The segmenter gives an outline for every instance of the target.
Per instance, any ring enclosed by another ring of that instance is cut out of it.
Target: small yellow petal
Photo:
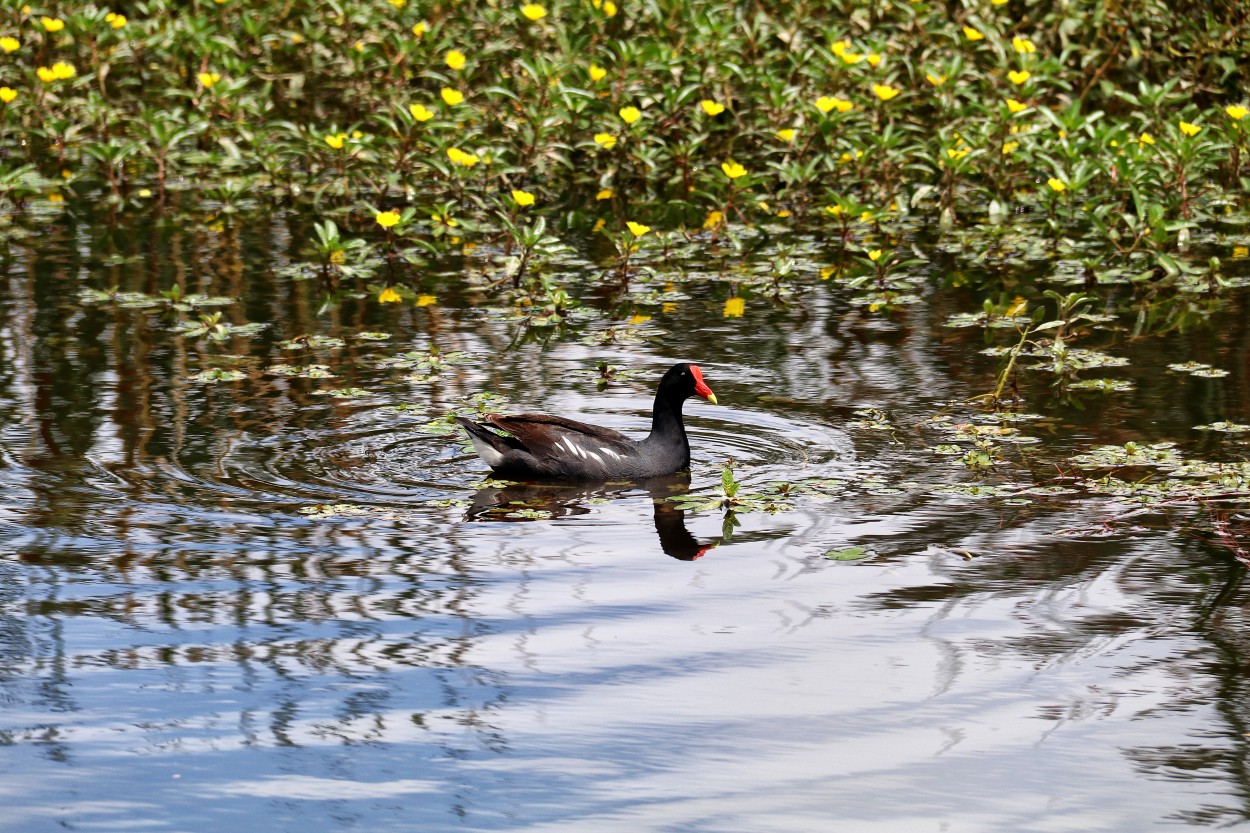
[[[386,229],[393,228],[401,219],[399,212],[392,210],[375,213],[375,221],[381,226]]]
[[[743,166],[735,162],[729,161],[721,164],[721,168],[725,175],[731,179],[736,179],[746,175],[747,171]]]
[[[535,21],[539,20],[547,15],[547,10],[541,4],[531,3],[522,6],[521,11],[522,15],[531,21]]]
[[[881,101],[888,101],[898,95],[900,91],[892,86],[879,84],[873,84],[872,91]]]
[[[596,82],[601,80],[606,76],[607,72],[605,69],[593,64],[589,65],[589,75],[592,81]]]
[[[378,297],[378,301],[383,304],[388,303],[397,303],[402,302],[402,296],[391,287],[387,287],[381,291]]]
[[[724,317],[731,318],[741,317],[744,313],[745,305],[745,300],[740,297],[733,297],[726,300],[723,312]]]
[[[984,34],[974,28],[965,25],[963,28],[963,32],[969,41],[975,42],[984,39]]]
[[[421,104],[413,104],[409,106],[409,111],[415,121],[424,122],[433,118],[433,112]]]
[[[611,200],[615,193],[609,188],[602,188],[596,195],[596,201]]]
[[[651,227],[638,223],[632,221],[628,221],[627,224],[628,229],[635,238],[639,238],[651,231]]]
[[[619,109],[619,117],[628,124],[631,125],[638,121],[642,114],[638,108],[631,106],[627,106]]]
[[[535,201],[535,195],[527,191],[515,189],[511,191],[511,196],[518,206],[525,207],[533,205]]]
[[[1186,136],[1194,136],[1203,129],[1201,126],[1187,122],[1182,121],[1178,124],[1180,129]]]
[[[1067,184],[1061,180],[1052,177],[1048,179],[1048,186],[1057,193],[1061,193],[1067,190]]]
[[[700,106],[707,115],[712,116],[718,115],[725,110],[725,106],[711,99],[705,99],[700,102]]]
[[[459,71],[465,66],[466,60],[466,56],[458,50],[451,50],[445,54],[445,61],[448,67],[455,71]]]
[[[1031,73],[1026,70],[1021,70],[1017,71],[1013,70],[1008,73],[1008,78],[1011,82],[1013,84],[1018,86],[1023,84],[1031,78]]]
[[[449,106],[456,106],[462,103],[464,99],[464,95],[460,91],[447,87],[443,87],[440,92],[442,100]]]

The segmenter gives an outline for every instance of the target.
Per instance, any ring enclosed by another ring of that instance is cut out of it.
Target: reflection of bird
[[[535,514],[517,511],[523,509],[536,510],[546,517],[561,518],[587,514],[593,510],[587,508],[588,501],[624,498],[635,494],[639,487],[647,492],[653,504],[653,518],[661,550],[673,558],[685,561],[697,560],[722,542],[718,537],[713,543],[701,544],[685,527],[685,512],[667,499],[689,491],[690,479],[688,472],[666,476],[629,484],[605,484],[513,483],[502,486],[487,486],[476,493],[467,512],[467,519],[479,521],[522,522],[535,519]]]
[[[479,457],[500,476],[516,479],[555,479],[580,481],[631,480],[668,475],[689,468],[690,449],[682,418],[682,404],[693,394],[715,403],[716,397],[704,381],[699,366],[682,363],[671,367],[660,381],[655,398],[651,434],[638,442],[616,431],[559,417],[539,414],[500,415],[487,414],[484,421],[511,434],[504,437],[484,425],[462,417],[455,418],[469,433]]]

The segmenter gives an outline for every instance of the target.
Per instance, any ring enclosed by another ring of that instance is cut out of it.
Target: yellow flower
[[[1050,188],[1057,193],[1061,193],[1067,190],[1068,185],[1061,180],[1053,177],[1048,179],[1047,183]]]
[[[50,33],[55,33],[60,31],[64,28],[65,24],[63,20],[56,18],[51,18],[44,16],[41,20],[42,25],[45,30]]]
[[[375,213],[375,221],[385,229],[389,229],[398,224],[401,218],[399,212],[392,210],[386,211]]]
[[[870,65],[875,68],[880,64],[882,60],[882,56],[877,53],[870,53],[866,59]]]
[[[840,56],[851,47],[851,43],[847,40],[843,39],[832,44],[830,48],[833,53]]]
[[[0,87],[0,102],[7,104],[15,100],[18,94],[17,91],[6,86],[7,87]]]
[[[899,90],[888,85],[874,84],[872,88],[873,93],[882,101],[888,101],[899,94]]]
[[[962,149],[950,148],[946,150],[948,157],[953,160],[957,160],[962,158],[970,153],[970,150],[966,148]]]
[[[840,205],[832,205],[824,207],[824,211],[832,216],[836,217],[842,215],[844,208]]]
[[[652,227],[631,221],[627,221],[627,226],[632,235],[636,238],[639,238],[650,232]]]
[[[533,205],[535,201],[535,195],[527,191],[515,189],[511,191],[511,196],[518,206],[523,207],[527,207]]]
[[[1250,257],[1250,247],[1244,246],[1235,246],[1233,250],[1233,257],[1238,258]]]
[[[611,200],[615,193],[609,188],[602,188],[596,195],[596,201]]]
[[[1201,131],[1202,127],[1194,124],[1183,121],[1180,121],[1179,126],[1180,130],[1186,135],[1191,137],[1197,135],[1197,133]]]
[[[428,32],[428,24],[424,20],[413,25],[411,31],[416,38],[420,38]]]
[[[1031,54],[1036,52],[1036,46],[1031,40],[1025,37],[1013,37],[1012,42],[1013,48],[1019,54]]]
[[[1225,108],[1225,112],[1232,118],[1235,120],[1240,121],[1250,114],[1250,110],[1243,106],[1237,105],[1230,105]]]
[[[602,9],[606,16],[610,18],[615,16],[618,10],[616,3],[611,0],[605,0],[602,4]]]
[[[324,140],[329,147],[336,150],[343,148],[348,135],[343,133],[339,133],[324,136]]]
[[[636,325],[644,323],[651,320],[651,316],[640,313],[635,313],[630,319],[628,323],[631,325]]]
[[[1008,72],[1008,78],[1011,82],[1013,84],[1018,86],[1023,84],[1031,78],[1031,73],[1026,70],[1013,71]]]
[[[948,76],[942,75],[936,75],[932,73],[928,73],[926,76],[926,80],[935,87],[940,86],[946,82]]]
[[[845,113],[854,107],[853,103],[847,100],[835,97],[826,96],[816,99],[815,106],[823,113],[829,113],[832,109],[836,109],[841,113]]]
[[[597,233],[603,229],[606,224],[606,220],[602,217],[597,220],[592,229],[592,233]]]
[[[437,298],[433,295],[423,294],[418,296],[415,306],[420,307],[425,307],[437,303]]]
[[[700,106],[707,115],[712,116],[718,115],[725,110],[725,106],[713,100],[705,99],[700,102]]]
[[[391,287],[387,287],[382,290],[378,297],[378,302],[382,304],[389,303],[397,303],[402,302],[402,296]]]
[[[743,166],[734,162],[730,161],[721,163],[721,168],[725,175],[731,179],[736,179],[746,175],[747,171]]]
[[[862,60],[864,56],[859,54],[846,51],[838,53],[840,58],[848,65],[852,65]]]
[[[202,86],[206,88],[210,88],[221,79],[218,73],[201,72],[197,74],[197,79]]]
[[[37,68],[37,75],[42,82],[50,83],[56,80],[55,76],[49,67],[41,66]]]
[[[49,202],[59,203],[64,201],[64,196],[59,193],[50,193],[47,198]]]
[[[124,28],[127,24],[127,19],[125,16],[110,12],[110,13],[106,15],[105,20],[113,29],[119,29]]]
[[[445,54],[445,61],[448,67],[455,71],[459,71],[465,66],[466,60],[466,56],[458,50],[451,50]]]
[[[702,228],[706,230],[714,229],[719,226],[724,222],[724,213],[718,210],[713,210],[708,212],[704,222]]]
[[[589,75],[592,81],[597,82],[603,79],[607,73],[605,69],[593,64],[589,65]]]
[[[546,16],[547,10],[542,5],[535,3],[530,3],[521,7],[521,14],[531,21],[536,21]]]
[[[464,95],[460,91],[447,87],[441,88],[441,99],[449,106],[456,106],[462,103],[464,99]]]
[[[963,28],[963,32],[969,41],[975,42],[985,38],[984,34],[969,26],[965,25]]]
[[[993,6],[998,6],[1005,5],[1009,0],[991,0]]]
[[[601,132],[594,135],[594,141],[606,149],[610,149],[614,147],[617,142],[617,137],[611,133]]]
[[[1151,145],[1155,144],[1155,141],[1151,135],[1147,132],[1143,132],[1140,136],[1138,141],[1140,145]]]
[[[861,213],[860,218],[860,222],[868,222],[873,219],[872,211],[866,210]]]
[[[72,78],[76,75],[76,69],[72,64],[64,62],[57,62],[52,65],[51,70],[54,77],[58,80],[66,80]]]
[[[868,252],[868,256],[871,261],[876,262],[880,260],[883,255],[883,251],[878,249]]]
[[[627,106],[619,109],[619,115],[622,120],[631,125],[637,121],[641,116],[641,112],[638,108],[631,106]]]
[[[1009,109],[1012,114],[1017,114],[1029,109],[1029,105],[1012,98],[1006,98],[1005,101]]]
[[[7,36],[5,37],[0,37],[0,50],[6,53],[10,53],[19,49],[21,45],[17,39],[12,37]]]
[[[744,299],[740,297],[733,297],[726,300],[723,313],[724,317],[731,318],[741,317],[744,313],[745,303]]]
[[[414,120],[421,122],[429,121],[433,116],[433,112],[421,104],[413,104],[409,106],[409,111]]]
[[[459,148],[451,147],[446,152],[450,160],[455,163],[465,167],[472,167],[480,161],[479,157],[473,154],[462,151]]]
[[[776,136],[783,141],[788,142],[792,142],[794,139],[796,134],[796,130],[791,128],[776,130]]]
[[[1003,144],[1001,151],[1002,155],[1009,155],[1019,148],[1019,141],[1010,141]]]

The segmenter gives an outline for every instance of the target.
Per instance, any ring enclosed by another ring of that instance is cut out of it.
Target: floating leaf
[[[852,561],[861,560],[874,554],[868,548],[860,546],[853,546],[844,549],[827,551],[824,557],[831,560],[842,561]]]

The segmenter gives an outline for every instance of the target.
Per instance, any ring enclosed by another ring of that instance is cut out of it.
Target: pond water
[[[1196,426],[1250,420],[1246,300],[1235,290],[1153,330],[1135,332],[1130,290],[1113,282],[1092,291],[1100,314],[1078,343],[1131,361],[1085,374],[1133,382],[1125,392],[1075,391],[1044,370],[1021,369],[1009,418],[966,401],[993,390],[1003,361],[980,350],[1016,343],[1017,330],[946,326],[951,315],[979,311],[988,278],[955,257],[936,258],[912,289],[922,302],[873,311],[846,286],[819,276],[820,238],[766,239],[736,254],[704,239],[668,256],[652,251],[628,286],[606,276],[593,245],[577,251],[560,273],[582,306],[563,326],[530,326],[490,274],[488,251],[451,255],[418,273],[422,302],[379,305],[375,293],[348,294],[327,307],[323,284],[291,277],[311,231],[291,215],[260,213],[219,226],[172,217],[30,217],[31,236],[11,242],[0,273],[1,542],[0,580],[0,828],[8,830],[836,831],[1140,831],[1156,825],[1241,826],[1250,818],[1247,604],[1240,504],[1162,496],[1150,501],[1089,487],[1072,459],[1104,445],[1171,443],[1187,460],[1242,461],[1245,436]],[[645,433],[655,380],[675,360],[697,361],[722,404],[686,404],[694,461],[689,481],[563,488],[497,484],[443,417],[456,408],[539,410]],[[667,496],[718,497],[725,461],[753,505],[683,510]],[[109,289],[154,295],[172,285],[233,302],[179,312]],[[258,332],[178,332],[174,325],[216,311],[230,324],[265,324]],[[1216,379],[1167,370],[1189,359],[1230,372]],[[791,279],[769,282],[779,251],[799,263]],[[1054,274],[1033,262],[1020,264],[1019,283]],[[198,376],[214,369],[242,374],[235,382]],[[599,361],[630,371],[601,381]],[[1145,464],[1124,479],[1157,482]],[[985,435],[987,465],[968,457]],[[1010,440],[1013,424],[1041,442]]]

